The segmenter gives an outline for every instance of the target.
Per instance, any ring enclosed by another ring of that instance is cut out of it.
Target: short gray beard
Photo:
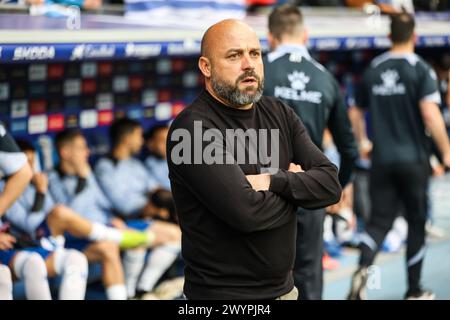
[[[235,108],[239,108],[259,101],[262,96],[264,83],[264,80],[261,81],[259,77],[254,74],[246,74],[239,77],[236,81],[234,86],[212,75],[211,80],[211,84],[214,91],[218,96]],[[258,86],[256,92],[252,94],[247,93],[239,90],[238,85],[239,81],[249,76],[254,76],[257,80]]]

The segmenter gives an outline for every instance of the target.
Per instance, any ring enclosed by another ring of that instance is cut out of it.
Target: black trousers
[[[297,230],[296,253],[295,263],[293,273],[295,285],[299,290],[298,300],[322,300],[323,276],[323,268],[322,264],[323,248],[323,228],[325,216],[325,209],[311,210],[299,209],[297,213]]]
[[[413,163],[409,164],[397,164],[385,166],[374,166],[371,171],[370,178],[370,194],[372,210],[368,224],[362,236],[360,266],[368,266],[372,264],[380,246],[386,235],[391,228],[399,211],[402,207],[408,224],[407,253],[406,251],[409,290],[418,290],[420,286],[420,278],[425,249],[425,226],[427,214],[427,189],[430,171],[429,166],[423,163]]]
[[[354,192],[353,199],[353,208],[354,212],[358,219],[358,229],[363,229],[366,225],[369,219],[370,215],[370,205],[369,188],[370,174],[368,170],[359,169],[355,169],[354,172],[353,188]]]

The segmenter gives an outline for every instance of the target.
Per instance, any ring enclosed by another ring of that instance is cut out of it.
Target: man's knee
[[[23,251],[18,253],[14,259],[14,266],[13,270],[18,279],[23,279],[30,276],[35,277],[47,277],[47,270],[45,262],[43,258],[38,254],[34,252],[27,252]]]
[[[10,270],[7,266],[3,265],[0,265],[0,287],[5,289],[4,291],[12,292],[12,278]]]
[[[118,244],[117,244],[113,242],[105,241],[101,241],[96,243],[95,247],[100,256],[103,261],[112,261],[119,260],[120,262],[120,250]]]
[[[178,225],[172,224],[171,223],[168,227],[170,230],[171,240],[172,242],[176,242],[181,241],[181,231]]]
[[[60,249],[55,252],[55,270],[57,274],[61,274],[64,272],[69,272],[68,268],[73,268],[87,276],[88,268],[88,262],[86,256],[82,253],[76,250],[72,249]]]
[[[181,231],[178,225],[177,225],[170,223],[158,221],[156,221],[150,228],[149,230],[155,233],[157,242],[166,243],[176,243],[181,241]]]
[[[64,224],[68,222],[69,217],[68,208],[62,205],[57,205],[52,208],[52,209],[48,216],[49,220],[59,224]]]

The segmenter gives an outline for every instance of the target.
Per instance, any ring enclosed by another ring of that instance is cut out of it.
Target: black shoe
[[[347,297],[347,300],[365,300],[367,299],[366,292],[366,285],[368,277],[368,271],[366,267],[360,267],[354,274],[352,278],[351,287],[350,291]]]
[[[420,289],[418,290],[413,290],[415,291],[409,290],[405,295],[405,300],[433,300],[435,299],[435,295],[432,291]]]

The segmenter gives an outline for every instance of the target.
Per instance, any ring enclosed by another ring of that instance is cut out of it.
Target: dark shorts
[[[47,222],[46,218],[37,228],[35,232],[35,238],[38,239],[45,237],[49,237],[51,234],[51,232],[47,223]]]
[[[126,221],[126,225],[130,228],[133,229],[140,231],[144,231],[148,229],[152,224],[152,221],[146,220],[141,220],[135,219],[137,220],[130,220]]]
[[[33,252],[37,253],[45,260],[54,252],[45,249],[41,247],[31,247],[29,248],[25,248],[17,250],[17,249],[4,250],[0,250],[0,264],[3,264],[8,266],[13,258],[16,254],[22,251]]]

